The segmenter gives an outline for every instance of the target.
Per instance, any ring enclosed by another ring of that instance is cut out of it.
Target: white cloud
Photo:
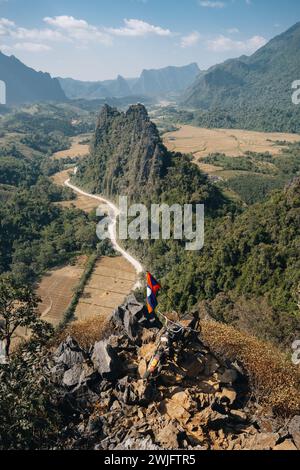
[[[230,34],[236,34],[240,32],[238,28],[229,28],[228,30],[227,28],[227,33]]]
[[[6,18],[0,18],[0,25],[6,27],[11,27],[15,26],[15,23],[13,21],[9,20]]]
[[[264,37],[260,36],[254,36],[246,40],[242,41],[236,41],[231,38],[221,35],[216,38],[212,40],[207,41],[208,49],[217,52],[225,52],[229,51],[246,52],[250,53],[254,52],[259,48],[265,45],[267,41]]]
[[[86,21],[81,19],[77,19],[72,16],[70,16],[62,15],[64,16],[46,17],[44,18],[44,22],[45,22],[50,25],[53,26],[63,29],[69,30],[74,28],[78,29],[88,29],[91,27],[90,26]]]
[[[35,48],[30,44],[37,43],[37,49],[41,49],[44,42],[45,50],[50,46],[46,46],[50,42],[57,41],[62,43],[71,42],[77,47],[86,47],[90,42],[100,43],[108,46],[112,44],[114,36],[141,37],[151,35],[162,36],[171,36],[172,34],[170,30],[146,22],[138,19],[124,19],[124,27],[116,28],[107,28],[95,26],[90,24],[85,20],[66,15],[61,16],[45,17],[43,20],[47,27],[43,28],[33,28],[31,29],[17,26],[14,22],[4,18],[0,18],[0,36],[4,37],[6,36],[11,40],[17,41],[16,47],[20,48],[21,41],[25,41],[27,50]]]
[[[190,47],[193,46],[198,43],[199,40],[201,36],[200,36],[199,32],[195,31],[187,35],[182,37],[181,42],[181,47],[184,48]]]
[[[171,36],[172,32],[168,29],[164,29],[159,26],[152,25],[142,20],[134,19],[124,19],[124,26],[120,28],[107,28],[106,31],[111,34],[118,36],[129,36],[134,37],[151,35],[166,36]]]
[[[203,7],[210,8],[215,8],[220,9],[225,7],[226,5],[225,3],[221,1],[217,1],[203,0],[204,1],[199,1],[199,5]]]
[[[9,34],[10,30],[15,27],[15,23],[12,21],[11,21],[6,18],[0,18],[0,36],[10,35]]]
[[[51,47],[47,45],[43,44],[27,42],[23,42],[21,43],[17,43],[13,45],[5,45],[1,46],[1,50],[5,52],[23,51],[30,52],[43,52],[51,50]]]
[[[46,17],[44,18],[44,22],[60,31],[62,31],[65,36],[70,39],[82,41],[85,43],[92,41],[99,42],[109,46],[112,42],[111,38],[108,34],[97,27],[89,24],[87,21],[81,19],[77,19],[72,16],[62,15],[64,16]]]
[[[10,32],[10,36],[16,39],[23,39],[41,41],[45,40],[46,41],[58,41],[66,39],[60,32],[50,29],[29,29],[20,27]]]

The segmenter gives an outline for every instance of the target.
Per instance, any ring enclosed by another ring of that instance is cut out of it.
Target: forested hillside
[[[186,252],[184,241],[145,240],[127,241],[128,246],[136,252],[145,265],[161,279],[164,286],[162,297],[164,307],[177,309],[184,312],[196,307],[202,300],[201,308],[208,309],[213,318],[236,325],[260,337],[288,347],[297,334],[299,322],[299,311],[297,305],[297,289],[300,282],[299,269],[299,239],[300,215],[299,196],[300,182],[297,178],[283,190],[247,209],[229,202],[215,185],[185,156],[168,152],[160,141],[155,125],[151,123],[143,106],[131,107],[125,115],[107,107],[101,113],[95,135],[95,141],[91,156],[79,166],[76,180],[78,184],[114,198],[119,195],[129,194],[133,201],[149,204],[154,202],[179,203],[204,203],[206,212],[205,246],[201,252]],[[250,155],[242,164],[257,165],[256,171],[269,170],[270,156],[265,158],[266,166],[254,159],[255,155]],[[287,156],[290,160],[290,179],[294,178],[298,170],[293,167],[298,161],[296,155],[294,163],[291,155]],[[284,163],[284,157],[273,157],[278,170]],[[217,156],[223,165],[227,162],[226,157]]]
[[[249,57],[243,56],[237,59],[229,60],[222,64],[214,66],[200,76],[186,93],[184,99],[184,105],[202,110],[194,116],[200,126],[244,128],[268,131],[284,131],[299,132],[299,108],[292,103],[292,83],[299,78],[300,70],[300,60],[298,51],[300,47],[300,22],[287,31],[271,40],[268,44]]]
[[[74,197],[71,191],[54,185],[48,177],[73,162],[70,158],[55,160],[51,158],[53,152],[70,148],[70,137],[90,128],[86,113],[75,108],[41,104],[33,107],[25,108],[10,112],[0,121],[0,276],[10,272],[18,283],[32,284],[48,269],[66,263],[82,252],[89,253],[95,249],[97,240],[95,230],[96,218],[74,209],[64,209],[58,205],[59,202]]]

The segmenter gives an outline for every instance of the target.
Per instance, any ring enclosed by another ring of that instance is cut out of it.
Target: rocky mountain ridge
[[[140,96],[163,97],[169,94],[176,94],[180,93],[193,83],[200,71],[196,62],[185,66],[177,67],[171,66],[159,69],[143,70],[140,77],[129,79],[124,78],[119,74],[116,80],[93,81],[86,81],[75,80],[71,78],[58,78],[61,86],[69,99],[94,99],[114,97],[117,98],[122,98],[130,96]]]
[[[113,196],[117,194],[126,195],[131,195],[140,188],[140,192],[150,191],[160,184],[160,178],[168,161],[167,152],[161,141],[157,128],[150,120],[144,106],[139,104],[130,106],[125,114],[107,105],[102,108],[99,116],[93,141],[90,156],[78,166],[76,180],[94,192]]]
[[[60,391],[61,405],[73,417],[61,433],[64,447],[70,449],[92,449],[119,450],[132,449],[241,450],[300,450],[300,417],[296,416],[283,423],[264,410],[251,398],[247,377],[239,364],[225,362],[211,352],[201,339],[201,330],[196,331],[193,317],[180,323],[185,329],[183,334],[176,329],[171,348],[160,369],[148,379],[143,378],[157,347],[157,340],[162,325],[157,322],[150,324],[144,307],[132,295],[114,313],[104,336],[88,351],[82,349],[77,342],[70,337],[60,344],[53,357],[52,377]]]
[[[15,57],[13,56],[7,56],[0,52],[0,80],[4,81],[6,86],[6,102],[8,106],[45,101],[65,101],[66,97],[57,79],[51,77],[49,73],[38,72],[24,64]]]

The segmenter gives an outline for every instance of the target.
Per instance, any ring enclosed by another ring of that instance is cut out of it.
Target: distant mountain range
[[[31,68],[25,65],[14,56],[7,56],[0,52],[0,80],[4,81],[6,85],[6,102],[8,106],[41,101],[63,101],[67,99],[61,87],[58,80],[51,77],[49,73],[38,72]]]
[[[0,79],[6,83],[8,105],[44,101],[63,101],[67,99],[86,100],[101,100],[130,99],[134,102],[139,101],[145,102],[146,98],[173,96],[185,107],[194,109],[193,123],[207,127],[222,127],[245,128],[269,131],[300,131],[300,106],[292,105],[292,83],[296,80],[300,80],[300,22],[291,28],[275,38],[252,55],[239,57],[214,66],[206,71],[200,71],[196,63],[181,67],[167,67],[156,70],[144,70],[138,78],[126,79],[119,75],[115,80],[88,82],[80,81],[69,78],[53,78],[47,73],[37,72],[25,65],[13,56],[9,57],[0,52]]]
[[[228,108],[240,106],[267,108],[275,106],[276,108],[287,107],[292,108],[292,82],[300,78],[300,22],[287,31],[273,39],[267,44],[249,57],[243,56],[237,59],[229,60],[221,64],[212,67],[205,72],[201,72],[195,82],[186,92],[183,100],[185,105],[205,109],[211,109],[217,107]]]
[[[116,80],[110,80],[95,82],[88,82],[80,81],[69,78],[58,78],[59,82],[67,97],[71,99],[94,99],[114,97],[119,98],[126,97],[132,95],[141,95],[154,97],[174,93],[181,93],[192,84],[200,72],[198,65],[194,63],[186,66],[178,67],[169,66],[165,68],[154,70],[144,70],[139,78],[126,79],[119,75]]]

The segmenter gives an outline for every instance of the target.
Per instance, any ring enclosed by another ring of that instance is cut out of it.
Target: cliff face
[[[8,105],[14,105],[23,104],[41,101],[63,101],[67,99],[57,79],[52,79],[49,73],[38,72],[24,64],[13,56],[8,57],[0,52],[0,80],[4,81],[6,85],[6,101]]]
[[[130,107],[126,113],[122,113],[106,105],[102,109],[98,119],[94,140],[92,144],[90,157],[79,166],[77,176],[79,182],[93,191],[110,196],[135,194],[154,191],[159,185],[159,179],[163,175],[168,159],[168,153],[162,143],[156,127],[150,120],[144,106],[139,104]]]

